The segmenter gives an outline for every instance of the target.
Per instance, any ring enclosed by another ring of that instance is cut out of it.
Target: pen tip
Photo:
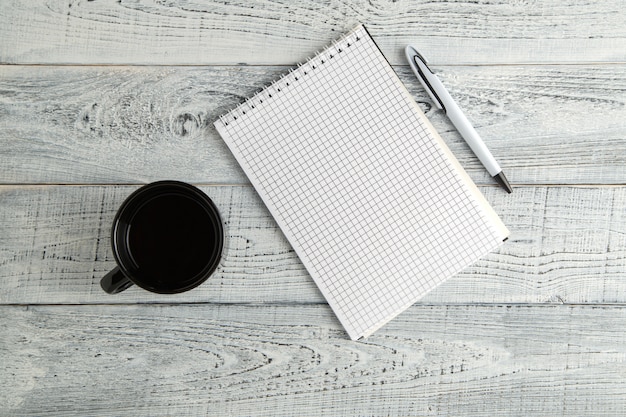
[[[512,193],[512,188],[503,172],[502,171],[499,173],[492,177],[499,183],[501,187],[505,189],[509,194]]]

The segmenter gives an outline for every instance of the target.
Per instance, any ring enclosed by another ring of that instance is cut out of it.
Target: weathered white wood
[[[288,70],[282,67],[89,67],[0,66],[0,135],[3,145],[0,151],[0,183],[140,183],[167,178],[175,178],[198,183],[247,183],[247,179],[213,127],[213,120]],[[478,130],[514,184],[626,184],[626,65],[608,65],[600,67],[583,66],[501,67],[447,67],[439,70],[440,75]],[[400,76],[476,183],[493,184],[492,180],[443,114],[432,108],[421,86],[406,67],[397,67]]]
[[[626,318],[625,307],[557,306],[414,306],[364,342],[349,341],[327,306],[245,306],[197,305],[193,306],[88,306],[0,307],[0,355],[3,359],[3,370],[0,374],[0,413],[4,416],[50,415],[61,416],[209,415],[214,416],[251,415],[285,416],[302,415],[344,415],[583,416],[623,416],[626,409],[626,335],[622,328]]]
[[[150,0],[27,0],[0,4],[0,63],[29,65],[0,65],[0,255],[0,416],[168,415],[286,415],[626,416],[626,186],[626,10],[621,2],[496,0],[491,2],[369,1],[322,2],[177,0],[154,2]],[[494,186],[480,187],[514,233],[501,249],[441,286],[363,343],[351,342],[211,125],[214,119],[357,24],[364,22],[400,76],[475,181],[493,183],[446,119],[431,109],[424,92],[405,66],[402,50],[409,43],[421,49],[485,139],[514,184],[521,184],[510,197]],[[97,282],[114,265],[109,246],[109,227],[120,202],[140,183],[167,178],[200,183],[222,210],[228,236],[225,255],[216,275],[197,289],[177,296],[160,296],[135,288],[115,296],[104,295]],[[49,185],[42,184],[112,184],[99,186]],[[93,66],[97,63],[152,66]]]
[[[237,303],[260,302],[323,302],[323,298],[251,186],[218,186],[201,188],[216,202],[223,215],[228,237],[222,262],[215,276],[195,290],[179,295],[156,295],[135,287],[115,296],[105,294],[99,287],[99,280],[114,264],[110,246],[110,226],[118,206],[136,186],[2,186],[0,192],[0,303],[65,303],[208,302]],[[510,196],[497,187],[482,187],[483,192],[512,232],[510,239],[501,249],[442,285],[423,299],[422,303],[625,303],[626,297],[626,187],[518,187]]]
[[[402,0],[394,2],[356,0],[330,3],[325,1],[295,2],[266,2],[261,0],[232,2],[175,0],[166,2],[144,0],[72,1],[30,1],[4,2],[0,11],[0,57],[1,63],[156,64],[281,64],[301,61],[359,23],[364,22],[393,64],[404,63],[402,50],[406,44],[416,44],[434,62],[441,64],[622,62],[626,60],[626,12],[621,2],[560,1],[540,0],[529,2],[506,0],[495,2],[439,2]]]

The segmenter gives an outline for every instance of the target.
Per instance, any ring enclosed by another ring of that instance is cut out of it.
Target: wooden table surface
[[[299,416],[309,415],[622,416],[626,413],[626,13],[623,2],[498,0],[494,2],[366,1],[269,1],[32,0],[2,2],[0,10],[0,388],[0,416],[234,415]],[[361,22],[366,26],[413,95],[513,234],[502,248],[442,285],[364,342],[351,342],[214,128],[213,120]],[[108,235],[118,205],[141,184],[163,179],[177,179],[198,185],[217,203],[224,217],[228,243],[217,273],[201,287],[177,296],[156,295],[135,287],[113,297],[100,290],[99,279],[114,266]],[[496,186],[445,117],[433,107],[402,58],[406,43],[419,47],[479,131],[516,188],[509,196]]]

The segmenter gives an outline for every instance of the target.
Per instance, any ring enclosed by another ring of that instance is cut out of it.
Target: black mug
[[[132,193],[121,205],[114,219],[111,234],[111,244],[117,266],[101,279],[102,289],[110,294],[120,293],[134,284],[147,290],[162,294],[172,294],[187,291],[200,285],[216,270],[221,257],[224,241],[223,225],[217,208],[210,198],[199,189],[189,184],[176,181],[158,181],[144,186]]]

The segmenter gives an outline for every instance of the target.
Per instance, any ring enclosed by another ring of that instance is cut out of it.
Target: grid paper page
[[[495,216],[486,211],[458,168],[440,139],[399,80],[364,27],[360,26],[329,48],[216,122],[215,126],[237,159],[352,339],[366,337],[442,282],[500,245],[505,237]]]

